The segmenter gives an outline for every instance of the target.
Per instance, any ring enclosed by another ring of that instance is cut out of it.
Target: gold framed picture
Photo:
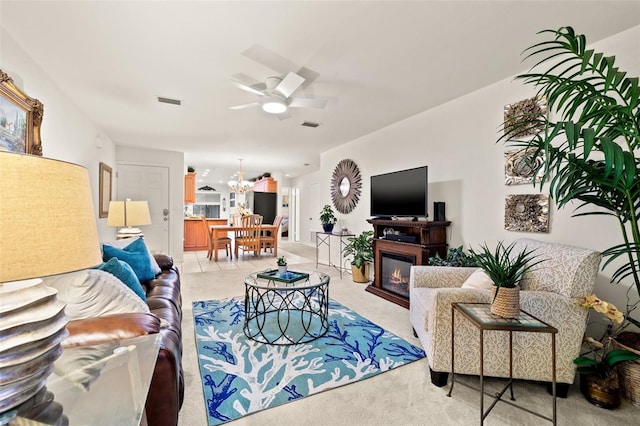
[[[40,136],[40,129],[44,108],[42,103],[36,99],[29,97],[16,87],[11,77],[0,69],[0,150],[36,155],[42,155],[42,148]]]
[[[100,162],[99,165],[99,218],[107,218],[108,216],[109,205],[112,198],[112,168],[108,166],[104,163]]]

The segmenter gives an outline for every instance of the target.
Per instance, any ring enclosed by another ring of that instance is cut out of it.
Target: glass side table
[[[447,396],[451,396],[455,381],[455,314],[459,313],[481,331],[479,335],[480,343],[480,390],[480,425],[499,401],[503,402],[556,424],[556,339],[557,329],[526,312],[521,310],[518,317],[514,319],[505,319],[490,313],[490,304],[482,303],[452,303],[452,309],[451,334],[452,338],[451,349],[451,369],[452,379],[450,388]],[[526,332],[547,333],[551,335],[552,364],[551,369],[553,406],[551,418],[515,404],[502,398],[503,394],[509,389],[511,401],[515,401],[513,389],[513,332]],[[509,380],[502,390],[494,396],[494,400],[485,412],[484,407],[484,332],[488,330],[508,331],[509,335]]]
[[[0,416],[0,425],[93,425],[129,425],[134,426],[147,424],[144,414],[144,408],[160,345],[160,334],[153,334],[134,338],[95,345],[64,349],[61,357],[54,362],[54,373],[49,377],[45,386],[39,393],[24,403]]]

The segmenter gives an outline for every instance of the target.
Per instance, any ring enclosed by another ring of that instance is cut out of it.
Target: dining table
[[[225,225],[210,225],[210,231],[212,234],[213,255],[214,261],[218,262],[218,239],[224,236],[230,232],[247,230],[250,228],[231,224]],[[270,232],[277,233],[279,226],[271,224],[261,224],[261,233],[263,236],[265,232]],[[277,253],[277,239],[276,237],[274,245]]]

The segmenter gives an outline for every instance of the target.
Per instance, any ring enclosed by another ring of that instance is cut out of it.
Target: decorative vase
[[[352,273],[352,278],[354,282],[359,283],[365,283],[369,282],[369,274],[370,264],[366,263],[360,268],[354,265],[351,265]]]
[[[322,224],[322,225],[324,232],[329,233],[333,231],[334,225],[335,224],[332,223],[328,224]]]
[[[614,370],[608,377],[604,378],[594,375],[580,375],[580,390],[587,400],[592,404],[605,409],[616,409],[621,403],[619,379],[617,374]]]
[[[287,271],[287,265],[279,265],[278,268],[278,273],[281,274],[281,275],[286,273]]]
[[[520,311],[519,297],[520,287],[516,286],[512,288],[500,287],[494,300],[491,305],[491,313],[504,318],[517,318]]]

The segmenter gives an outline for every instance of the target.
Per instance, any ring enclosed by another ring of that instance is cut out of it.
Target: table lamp
[[[92,267],[101,263],[101,255],[88,173],[86,169],[78,165],[31,155],[0,151],[0,413],[4,413],[26,401],[40,391],[53,369],[53,363],[62,353],[61,343],[67,335],[64,305],[56,299],[57,290],[45,286],[40,277],[65,273]]]
[[[151,225],[151,220],[147,201],[133,201],[129,198],[124,201],[111,201],[109,205],[107,224],[109,226],[124,226],[119,231],[120,234],[140,234],[142,231],[134,226]]]

